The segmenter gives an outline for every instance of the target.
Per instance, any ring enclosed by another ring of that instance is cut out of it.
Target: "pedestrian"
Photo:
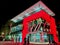
[[[24,44],[22,45],[26,45],[26,37],[24,40]]]

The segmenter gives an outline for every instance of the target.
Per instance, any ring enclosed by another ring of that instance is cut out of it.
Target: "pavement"
[[[28,44],[31,45],[49,45],[49,44]],[[55,44],[51,44],[50,45],[54,45]]]
[[[19,45],[19,43],[16,42],[12,42],[12,41],[0,41],[0,45]],[[29,45],[49,45],[49,44],[46,43],[45,44],[42,44],[42,43],[38,44],[37,43],[31,43]],[[50,45],[54,45],[54,44],[50,44]],[[28,44],[27,44],[28,45]],[[59,45],[60,45],[60,44]]]
[[[18,45],[18,43],[10,41],[0,41],[0,45]]]

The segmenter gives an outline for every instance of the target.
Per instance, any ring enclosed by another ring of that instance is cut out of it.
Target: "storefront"
[[[14,27],[11,28],[11,33],[10,34],[12,39],[13,37],[14,41],[15,42],[21,42],[22,40],[22,24],[21,24],[19,25],[18,25]]]
[[[16,35],[18,35],[17,37],[18,37],[19,40],[19,37],[20,37],[20,45],[22,45],[24,43],[24,40],[29,39],[27,42],[29,41],[29,42],[43,42],[44,43],[44,42],[52,42],[53,40],[54,39],[55,42],[58,42],[58,37],[56,36],[56,25],[55,25],[55,21],[54,18],[52,16],[55,16],[55,14],[42,1],[37,2],[36,4],[35,4],[17,16],[10,20],[16,23],[22,20],[23,20],[22,37],[21,37],[20,33]],[[18,21],[18,20],[20,20]],[[18,27],[17,27],[18,28]],[[20,31],[21,32],[21,31]],[[29,37],[29,38],[28,38]],[[26,41],[25,42],[26,42]],[[21,43],[22,43],[22,44]]]
[[[52,43],[53,39],[53,36],[50,36],[50,38],[48,33],[51,33],[49,32],[50,28],[50,24],[41,18],[34,20],[29,23],[29,32],[26,37],[27,40],[29,35],[29,42],[32,43],[30,42],[39,43],[49,43],[49,39],[52,39],[50,40]]]

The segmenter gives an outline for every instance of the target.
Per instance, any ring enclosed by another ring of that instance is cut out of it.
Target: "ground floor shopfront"
[[[51,44],[52,42],[53,44],[53,36],[51,35],[46,34],[48,33],[39,34],[42,32],[38,32],[36,33],[27,35],[25,39],[24,44],[28,44],[26,43],[31,44],[49,44],[49,40]],[[49,36],[50,36],[50,37],[49,38]]]
[[[50,27],[49,23],[42,19],[42,18],[38,18],[40,19],[34,20],[30,22],[28,28],[29,26],[29,31],[28,29],[29,32],[26,37],[24,43],[28,42],[31,43],[43,43],[41,44],[45,43],[49,44],[48,43],[53,41],[53,35],[49,34]],[[22,30],[21,32],[19,31],[10,35],[13,37],[15,43],[16,42],[22,42]],[[31,30],[31,28],[32,28],[32,29]]]

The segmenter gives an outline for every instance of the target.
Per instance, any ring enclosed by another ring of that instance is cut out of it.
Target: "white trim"
[[[30,42],[30,44],[49,44],[49,42]]]

